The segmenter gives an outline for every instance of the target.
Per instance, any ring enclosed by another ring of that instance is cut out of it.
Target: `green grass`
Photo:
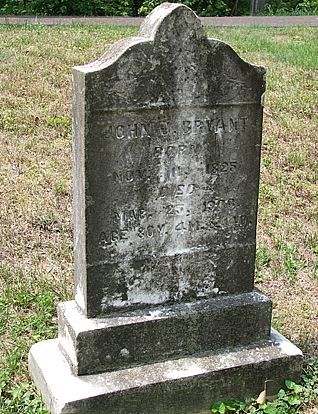
[[[307,361],[302,377],[301,384],[297,384],[289,380],[285,380],[285,388],[278,391],[275,399],[266,400],[266,384],[259,398],[255,397],[248,400],[240,399],[222,402],[218,402],[212,405],[211,410],[211,414],[229,414],[233,413],[242,414],[296,414],[307,408],[308,404],[309,403],[318,399],[318,388],[316,388],[318,380],[318,361]],[[265,394],[264,398],[261,397],[264,392]]]
[[[56,336],[56,306],[58,302],[72,298],[72,272],[71,153],[71,70],[73,66],[89,62],[99,57],[108,46],[118,39],[137,34],[136,28],[100,26],[47,27],[26,25],[22,26],[0,26],[0,107],[0,189],[1,197],[0,220],[0,333],[1,337],[0,358],[0,413],[45,413],[29,378],[26,365],[27,353],[32,343]],[[318,294],[318,144],[318,37],[316,28],[289,27],[284,29],[264,28],[208,28],[209,36],[227,41],[247,61],[266,66],[267,72],[267,87],[264,123],[258,229],[258,245],[256,265],[256,279],[259,287],[272,297],[274,305],[273,313],[274,325],[303,349],[307,357],[318,358],[317,298]],[[308,414],[315,403],[311,396],[306,404]]]

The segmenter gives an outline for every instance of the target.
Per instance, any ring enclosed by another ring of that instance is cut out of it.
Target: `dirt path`
[[[249,26],[258,25],[278,27],[293,25],[297,25],[318,26],[318,16],[242,16],[238,17],[202,17],[201,20],[205,25],[218,26]],[[95,24],[128,25],[139,26],[144,19],[140,17],[52,17],[18,16],[0,16],[0,24],[23,24],[27,23],[32,24],[59,25],[57,24],[83,24],[88,25]]]

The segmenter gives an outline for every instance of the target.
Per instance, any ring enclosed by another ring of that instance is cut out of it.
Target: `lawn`
[[[0,193],[1,197],[0,220],[0,410],[1,414],[34,413],[46,413],[30,382],[26,367],[27,353],[32,343],[56,336],[56,303],[73,298],[73,288],[71,166],[71,68],[98,58],[109,45],[118,39],[136,34],[137,29],[125,27],[95,26],[48,27],[27,25],[22,27],[2,25],[0,29]],[[267,89],[265,107],[258,228],[258,244],[256,266],[256,279],[258,287],[273,298],[273,325],[300,347],[308,358],[316,359],[311,389],[317,388],[318,360],[318,30],[309,27],[260,28],[208,28],[208,35],[226,41],[247,61],[265,66],[267,70]],[[307,413],[314,413],[314,402],[312,395],[305,409]]]

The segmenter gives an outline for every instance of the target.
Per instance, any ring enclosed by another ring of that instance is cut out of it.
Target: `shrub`
[[[138,14],[145,15],[149,13],[153,8],[166,0],[77,0],[79,1],[68,0],[0,0],[0,13],[6,15],[80,15],[92,16],[93,15],[104,15],[133,16]],[[199,16],[220,16],[234,14],[243,14],[248,13],[249,7],[249,0],[241,0],[240,2],[236,0],[183,0],[182,3],[191,7]],[[169,0],[173,2],[181,2],[181,0]]]
[[[233,14],[244,14],[248,13],[249,9],[249,0],[242,0],[239,2],[235,0],[210,0],[212,1],[204,0],[169,0],[173,3],[182,3],[188,6],[196,12],[200,16],[225,16]],[[144,15],[148,14],[153,8],[160,4],[166,0],[144,0],[142,5],[139,10],[139,14]]]
[[[124,16],[133,15],[136,10],[133,0],[80,0],[76,1],[70,0],[0,0],[0,13],[8,15],[10,14],[31,15],[84,15],[88,16],[97,15],[117,15]]]
[[[318,12],[318,0],[305,0],[301,1],[297,0],[270,0],[265,7],[264,14],[269,15],[316,15]]]

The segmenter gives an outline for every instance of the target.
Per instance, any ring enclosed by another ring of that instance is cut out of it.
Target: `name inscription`
[[[106,138],[111,138],[119,140],[150,138],[154,136],[179,135],[198,135],[212,133],[217,135],[221,135],[235,131],[241,130],[243,131],[246,129],[247,117],[241,116],[236,118],[232,117],[225,118],[223,117],[213,116],[205,119],[183,120],[176,124],[164,119],[154,122],[137,122],[132,120],[131,122],[126,124],[122,123],[110,125],[106,128]]]

